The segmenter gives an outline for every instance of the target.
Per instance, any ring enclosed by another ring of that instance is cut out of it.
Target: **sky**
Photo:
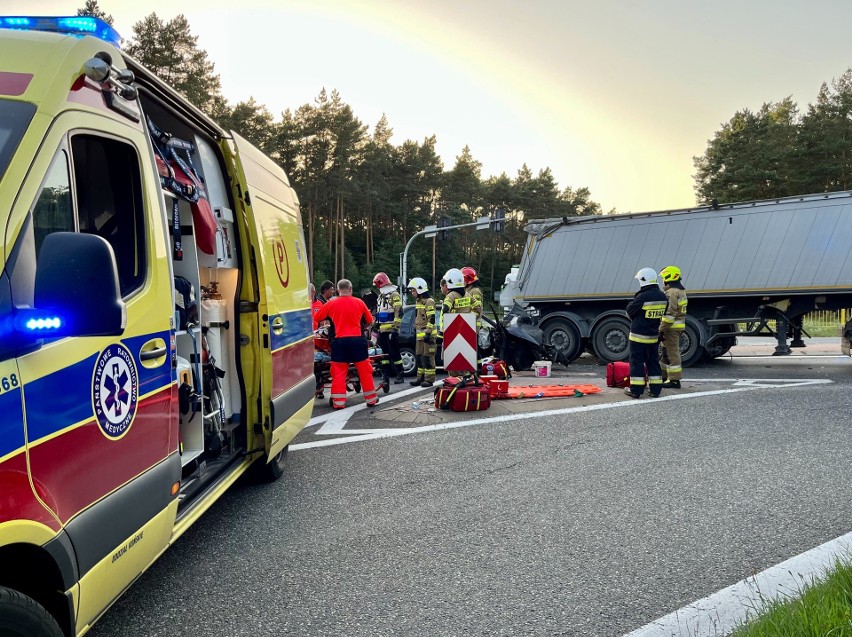
[[[148,0],[143,4],[119,0],[98,0],[120,34],[129,39],[135,22],[152,12],[167,20],[182,12],[221,77],[223,94],[233,103],[253,97],[276,115],[313,101],[323,88],[337,91],[361,121],[372,129],[384,113],[393,131],[392,144],[434,136],[446,169],[450,169],[466,144],[482,166],[482,177],[505,173],[513,178],[525,163],[534,173],[549,167],[560,188],[589,188],[592,200],[619,212],[674,209],[695,206],[693,157],[702,155],[714,134],[737,112],[791,96],[804,113],[821,88],[852,66],[852,3],[848,0],[523,0],[240,0]],[[73,15],[85,0],[0,0],[0,15]]]

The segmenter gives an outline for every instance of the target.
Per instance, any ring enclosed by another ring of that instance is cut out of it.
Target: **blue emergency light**
[[[14,322],[14,329],[20,333],[33,335],[39,338],[47,338],[55,336],[67,327],[65,320],[54,311],[48,310],[41,310],[30,308],[19,308],[15,311]]]
[[[25,324],[26,328],[35,332],[45,332],[58,329],[62,326],[61,318],[53,316],[55,317],[37,318],[39,319],[33,318],[29,319]]]
[[[91,35],[119,47],[122,39],[116,30],[110,25],[101,19],[88,16],[70,17],[21,16],[14,16],[10,17],[0,17],[0,28],[61,33],[80,36]]]

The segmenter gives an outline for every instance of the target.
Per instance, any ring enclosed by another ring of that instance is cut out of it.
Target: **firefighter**
[[[434,383],[435,377],[435,359],[436,343],[434,334],[435,304],[429,293],[426,281],[419,277],[415,277],[408,284],[408,291],[415,299],[415,315],[414,326],[416,337],[416,356],[417,378],[409,383],[413,386],[431,387]]]
[[[664,293],[668,300],[665,314],[661,320],[659,329],[662,346],[661,370],[663,381],[662,388],[681,389],[682,365],[680,349],[680,337],[684,330],[687,308],[687,295],[682,282],[682,272],[677,266],[667,266],[661,270],[660,274],[664,284]]]
[[[318,321],[330,319],[334,334],[331,344],[331,371],[332,383],[330,404],[335,409],[343,409],[346,404],[346,380],[350,363],[355,365],[366,402],[369,408],[379,403],[373,380],[373,370],[369,359],[367,340],[364,336],[364,331],[374,320],[365,303],[359,298],[352,296],[352,283],[346,279],[341,279],[337,286],[339,296],[330,299],[320,310],[316,316]]]
[[[646,381],[646,372],[651,397],[659,397],[662,386],[662,380],[659,357],[659,335],[660,323],[667,306],[667,298],[657,283],[657,273],[651,268],[643,268],[636,273],[635,278],[639,283],[640,289],[626,308],[627,313],[631,320],[629,340],[630,386],[625,389],[625,394],[633,398],[638,398],[644,393]]]
[[[456,268],[450,268],[443,277],[449,290],[443,301],[442,308],[442,324],[446,322],[445,316],[449,313],[469,313],[472,309],[472,299],[466,293],[464,278],[462,271]],[[461,376],[464,372],[452,370],[447,372],[449,376]]]
[[[404,382],[404,376],[398,340],[403,310],[402,300],[397,287],[392,284],[387,274],[379,271],[374,277],[373,284],[379,291],[377,302],[376,318],[379,335],[378,343],[385,355],[381,361],[381,368],[383,380],[383,388],[386,393],[389,389],[391,370],[395,377],[394,384],[400,384]]]
[[[471,311],[476,314],[476,328],[477,338],[482,327],[482,322],[481,318],[484,312],[484,299],[482,291],[480,287],[477,272],[473,267],[466,266],[460,269],[463,275],[466,290],[465,296],[471,298]],[[481,368],[481,358],[477,341],[477,369]]]

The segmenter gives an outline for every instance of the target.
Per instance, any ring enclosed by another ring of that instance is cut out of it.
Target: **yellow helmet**
[[[681,271],[678,267],[674,266],[667,266],[661,270],[660,274],[664,282],[667,283],[673,282],[681,280],[682,275]]]

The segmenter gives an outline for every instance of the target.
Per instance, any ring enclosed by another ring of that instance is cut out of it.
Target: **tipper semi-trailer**
[[[852,307],[852,192],[839,192],[669,211],[537,220],[526,225],[528,236],[516,281],[509,281],[501,296],[538,309],[546,343],[555,347],[558,361],[568,363],[588,350],[604,363],[628,358],[629,321],[624,309],[636,290],[633,275],[642,267],[662,268],[674,264],[682,270],[689,301],[686,327],[680,340],[684,365],[726,354],[740,335],[770,334],[777,339],[776,354],[788,354],[791,347],[804,347],[802,321],[806,312]]]

